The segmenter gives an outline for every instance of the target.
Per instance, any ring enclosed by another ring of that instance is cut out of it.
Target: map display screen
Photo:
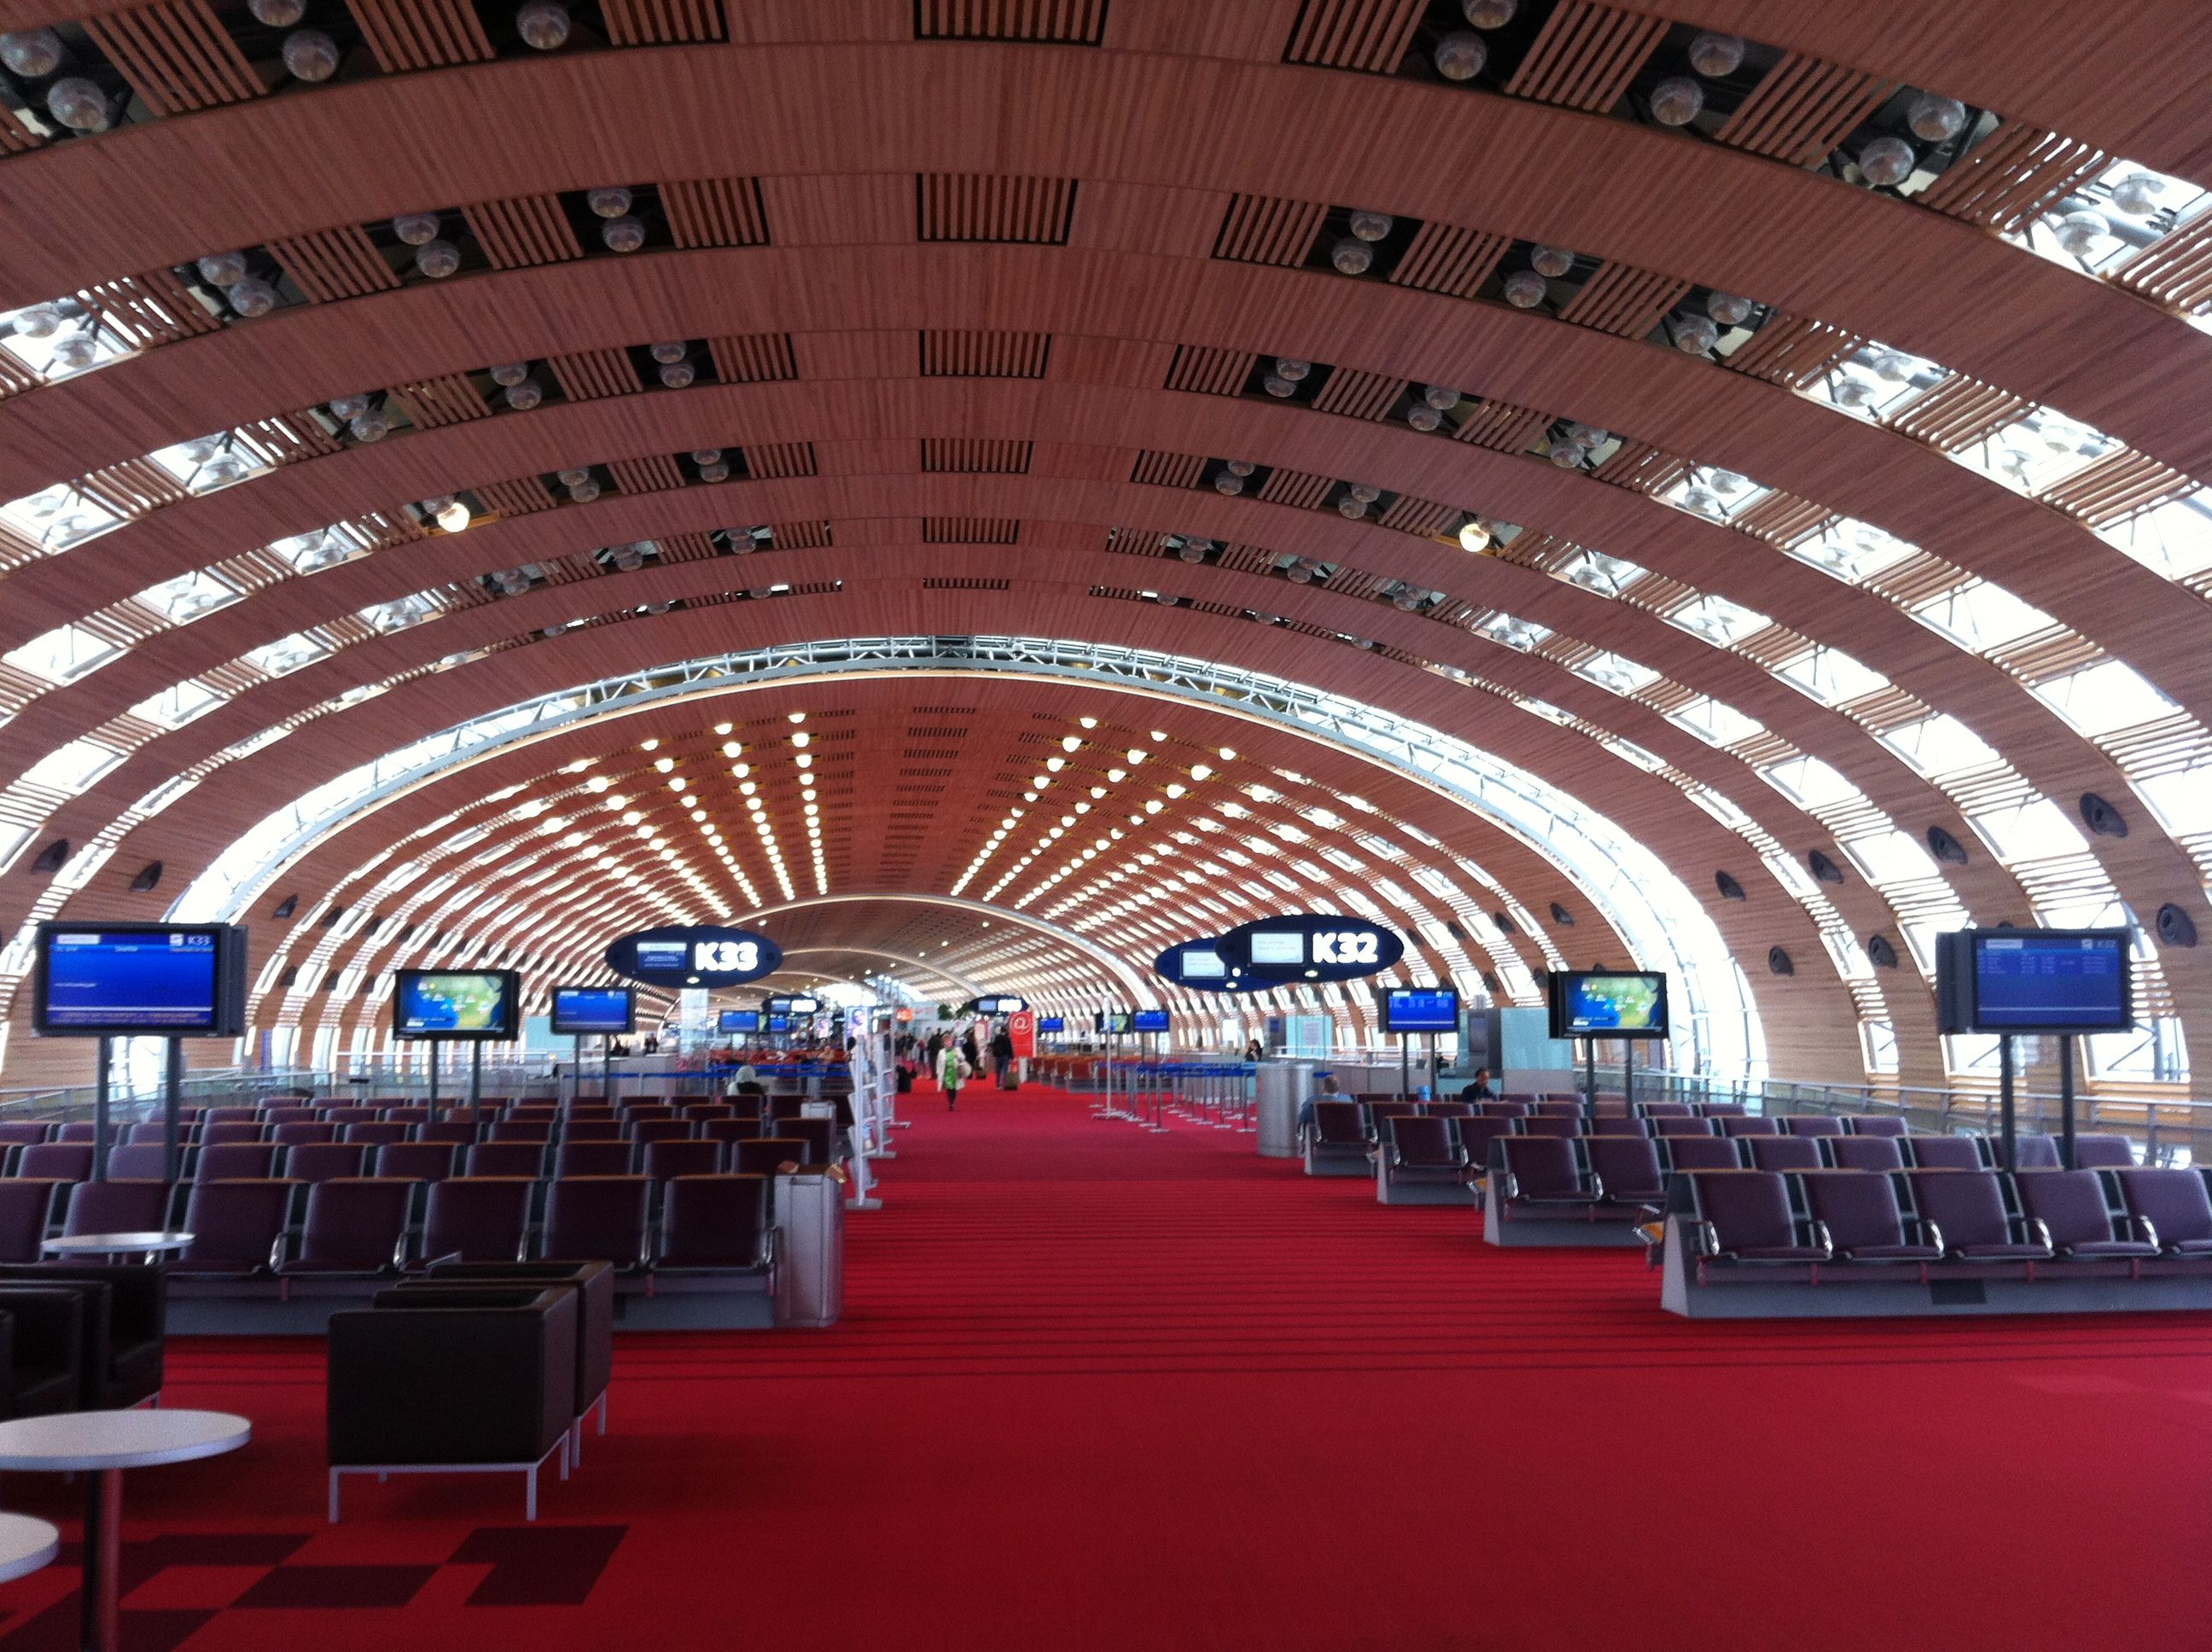
[[[1551,976],[1551,1031],[1553,1037],[1666,1037],[1668,1033],[1666,979],[1662,974],[1641,972],[1559,972]]]
[[[508,971],[400,971],[397,972],[393,998],[393,1029],[395,1037],[503,1039],[514,1037],[519,979]]]

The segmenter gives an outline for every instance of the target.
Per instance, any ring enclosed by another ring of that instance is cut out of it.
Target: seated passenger
[[[1297,1121],[1297,1129],[1302,1135],[1313,1124],[1315,1102],[1321,1099],[1342,1099],[1343,1096],[1337,1081],[1333,1075],[1323,1075],[1318,1079],[1315,1094],[1301,1102]]]
[[[1462,1089],[1459,1095],[1459,1099],[1470,1102],[1496,1099],[1496,1094],[1490,1082],[1491,1075],[1487,1067],[1476,1070],[1472,1082]]]

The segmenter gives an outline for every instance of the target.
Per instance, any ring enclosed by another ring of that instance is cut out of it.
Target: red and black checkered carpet
[[[832,1332],[635,1337],[619,1343],[610,1436],[591,1437],[579,1477],[546,1484],[541,1522],[525,1527],[514,1477],[350,1481],[343,1525],[324,1523],[319,1351],[311,1343],[186,1341],[173,1348],[171,1403],[242,1412],[257,1439],[238,1455],[130,1476],[125,1643],[135,1652],[872,1647],[1035,1652],[1225,1649],[1589,1649],[1819,1652],[2202,1649],[2212,1616],[2203,1488],[2212,1482],[2212,1317],[1695,1327],[1662,1315],[1638,1254],[1492,1250],[1468,1211],[1381,1208],[1360,1181],[1316,1181],[1252,1154],[1251,1138],[1184,1125],[1150,1136],[1050,1092],[970,1093],[954,1115],[921,1093],[883,1176],[885,1209],[851,1218],[847,1320]],[[65,1562],[0,1589],[0,1652],[72,1645],[75,1572]],[[44,1477],[6,1476],[0,1504],[73,1523],[75,1494]]]

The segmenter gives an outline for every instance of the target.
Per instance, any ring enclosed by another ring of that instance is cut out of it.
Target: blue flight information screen
[[[1164,1033],[1170,1029],[1170,1013],[1164,1010],[1140,1010],[1133,1012],[1133,1029],[1136,1033]]]
[[[218,991],[216,940],[213,934],[81,931],[56,932],[51,944],[46,1013],[46,1024],[55,1028],[136,1026],[149,1029],[205,1030],[216,1026]]]
[[[584,1036],[623,1034],[630,1030],[633,1022],[632,998],[629,988],[563,988],[555,989],[550,1029],[557,1036]]]
[[[2124,936],[2043,936],[2027,932],[1978,936],[1975,953],[1977,1021],[1986,1030],[2124,1029],[2130,1023]]]
[[[1455,1033],[1458,1029],[1459,999],[1456,992],[1450,989],[1390,989],[1384,1002],[1384,1030],[1392,1034]]]

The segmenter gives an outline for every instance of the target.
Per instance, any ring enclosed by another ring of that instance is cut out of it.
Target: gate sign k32
[[[1346,981],[1370,975],[1397,963],[1405,952],[1402,938],[1392,930],[1364,920],[1335,915],[1306,914],[1281,915],[1255,920],[1229,931],[1217,945],[1236,985],[1247,985],[1303,981]]]
[[[744,983],[774,973],[784,960],[780,946],[768,937],[746,930],[714,926],[666,926],[630,933],[610,944],[605,956],[609,968],[629,979],[665,987],[723,987]]]

